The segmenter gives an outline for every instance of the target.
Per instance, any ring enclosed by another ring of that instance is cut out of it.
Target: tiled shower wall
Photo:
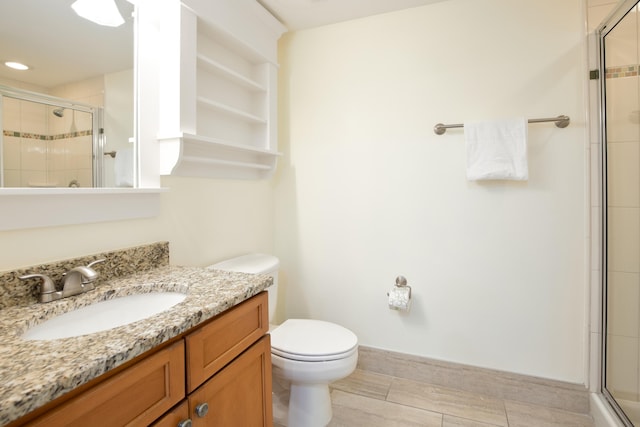
[[[64,117],[57,117],[52,114],[53,108],[41,104],[8,98],[4,98],[3,119],[4,140],[3,145],[4,183],[5,187],[33,187],[52,186],[65,187],[75,181],[82,187],[92,187],[92,126],[90,114],[65,110]],[[103,105],[103,78],[96,78],[59,87],[46,92],[51,95],[94,105]],[[10,82],[12,87],[20,87]]]

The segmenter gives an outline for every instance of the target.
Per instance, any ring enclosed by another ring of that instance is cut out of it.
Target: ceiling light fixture
[[[91,21],[104,26],[118,27],[125,22],[116,5],[114,0],[76,0],[71,6],[74,11],[80,16]]]
[[[8,61],[4,62],[5,65],[6,66],[13,69],[22,71],[27,70],[30,68],[30,67],[24,64],[18,62],[12,61]]]

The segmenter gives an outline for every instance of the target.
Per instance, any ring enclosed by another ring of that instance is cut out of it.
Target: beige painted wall
[[[62,227],[56,227],[0,232],[0,271],[9,270],[13,268],[133,246],[158,241],[170,241],[171,264],[199,266],[250,251],[273,252],[273,200],[271,183],[267,181],[231,181],[170,177],[164,177],[161,185],[169,190],[161,195],[161,215],[156,218]]]
[[[569,381],[584,382],[585,282],[585,238],[588,233],[585,217],[585,137],[583,79],[583,13],[580,0],[521,0],[453,0],[424,7],[287,35],[281,44],[280,147],[285,153],[273,181],[224,181],[163,177],[162,215],[151,219],[0,233],[0,270],[168,239],[173,264],[202,265],[248,251],[273,252],[282,259],[281,316],[316,317],[341,323],[357,333],[362,344],[414,354]],[[530,180],[526,183],[472,183],[465,181],[463,136],[459,129],[437,137],[431,130],[435,123],[517,115],[537,117],[570,114],[573,124],[562,131],[549,124],[530,126]],[[415,292],[410,314],[388,311],[385,293],[399,273],[407,277]]]
[[[355,331],[363,345],[578,383],[586,382],[586,335],[588,204],[585,194],[588,152],[585,124],[585,53],[583,1],[453,0],[419,8],[290,34],[281,40],[280,145],[285,154],[276,179],[276,253],[281,257],[285,317],[317,317],[339,323]],[[499,117],[545,117],[569,114],[572,126],[562,130],[550,124],[529,125],[529,181],[525,183],[479,183],[466,180],[463,130],[451,130],[439,137],[432,132],[433,125]],[[413,287],[413,306],[409,314],[388,310],[385,293],[401,273]]]

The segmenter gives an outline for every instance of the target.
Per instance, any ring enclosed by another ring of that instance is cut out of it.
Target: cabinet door
[[[265,291],[249,299],[219,316],[213,321],[185,337],[187,357],[187,392],[191,392],[230,362],[253,343],[268,332],[268,301],[267,292]]]
[[[272,427],[273,423],[272,408],[272,385],[270,336],[266,335],[243,353],[231,363],[189,396],[189,406],[193,427],[212,426],[228,427],[232,426],[255,427]],[[204,405],[208,406],[207,411],[203,410]]]
[[[185,397],[184,353],[184,342],[181,340],[175,344],[150,356],[45,414],[29,424],[30,426],[63,427],[92,427],[137,426],[148,425]]]

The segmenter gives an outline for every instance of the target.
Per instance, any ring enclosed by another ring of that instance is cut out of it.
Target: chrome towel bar
[[[565,115],[561,115],[553,118],[548,118],[528,119],[528,123],[554,122],[556,126],[560,128],[564,128],[568,126],[570,122],[570,117]],[[438,135],[443,135],[446,131],[446,129],[453,128],[460,128],[465,126],[462,124],[445,124],[439,123],[434,126],[434,133]]]

